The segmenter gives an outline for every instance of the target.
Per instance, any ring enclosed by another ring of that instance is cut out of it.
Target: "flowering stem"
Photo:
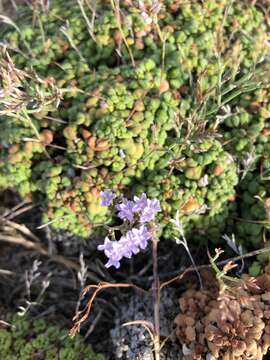
[[[153,296],[154,318],[154,328],[155,332],[154,337],[154,344],[155,360],[160,360],[160,286],[158,274],[158,255],[157,257],[158,242],[157,238],[154,236],[152,240],[152,247],[153,269],[153,277],[152,292]]]

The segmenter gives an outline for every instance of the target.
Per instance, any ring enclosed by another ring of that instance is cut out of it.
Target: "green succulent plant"
[[[11,327],[0,329],[0,355],[1,359],[14,360],[30,360],[34,359],[51,360],[59,359],[64,360],[104,360],[103,355],[95,353],[91,347],[83,342],[83,339],[79,336],[77,336],[73,339],[70,338],[67,330],[62,329],[57,326],[49,324],[47,321],[41,319],[37,320],[33,320],[16,316],[13,316],[9,322]]]
[[[241,202],[238,211],[238,215],[239,219],[235,225],[239,240],[246,243],[250,242],[253,246],[257,247],[264,242],[264,237],[265,233],[270,227],[269,217],[270,213],[269,179],[262,179],[259,174],[249,173],[241,183],[240,190]]]
[[[216,140],[207,139],[201,142],[191,143],[180,146],[178,157],[176,147],[174,150],[163,157],[156,163],[154,171],[145,171],[145,177],[135,189],[135,193],[146,192],[151,197],[159,199],[163,210],[161,226],[164,226],[163,235],[168,238],[171,238],[173,234],[173,227],[170,222],[170,219],[175,218],[176,213],[179,212],[180,218],[185,229],[189,231],[197,229],[201,234],[203,228],[207,229],[209,225],[217,215],[222,214],[224,210],[224,204],[234,197],[235,187],[238,181],[237,168],[229,154],[224,151],[220,142]]]
[[[16,29],[6,26],[2,34],[18,77],[12,78],[13,94],[6,79],[2,77],[2,86],[6,91],[4,101],[0,108],[0,158],[0,188],[15,187],[23,197],[32,195],[33,199],[42,203],[45,210],[43,221],[57,228],[62,228],[84,237],[88,236],[96,224],[112,220],[109,211],[100,205],[99,194],[104,188],[110,188],[119,193],[147,192],[148,196],[159,198],[162,206],[163,235],[170,238],[173,233],[168,221],[179,209],[185,229],[200,234],[208,232],[211,238],[219,239],[223,231],[231,226],[230,216],[246,207],[246,201],[240,207],[237,200],[244,198],[243,172],[252,172],[251,177],[257,177],[262,166],[265,172],[269,167],[269,98],[265,83],[269,74],[267,70],[267,31],[262,12],[255,6],[244,1],[214,0],[183,2],[174,0],[164,1],[161,6],[152,7],[152,1],[137,2],[106,0],[96,1],[94,9],[74,0],[53,0],[45,12],[23,8],[16,22]],[[246,224],[249,238],[257,236],[254,228]],[[20,107],[15,106],[14,90],[20,94]],[[252,163],[246,160],[247,154],[253,154]],[[11,101],[13,112],[7,109]],[[266,229],[268,225],[260,224],[261,229]]]

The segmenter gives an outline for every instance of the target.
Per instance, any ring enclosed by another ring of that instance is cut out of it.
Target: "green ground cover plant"
[[[0,329],[0,355],[2,359],[11,360],[29,360],[36,359],[53,360],[57,359],[66,360],[103,360],[104,357],[94,352],[90,346],[85,344],[80,336],[78,336],[72,340],[69,336],[67,330],[62,329],[58,326],[53,325],[43,319],[33,320],[24,317],[12,316],[8,327]]]
[[[162,211],[160,218],[163,236],[170,239],[174,231],[169,221],[179,210],[185,231],[202,240],[204,234],[214,241],[220,241],[223,232],[235,232],[238,240],[248,246],[259,247],[268,228],[269,176],[269,88],[267,27],[260,9],[246,1],[212,0],[183,2],[179,1],[150,2],[105,0],[92,2],[54,0],[48,8],[22,8],[15,23],[5,20],[2,36],[6,49],[2,54],[0,145],[0,188],[14,187],[22,195],[42,204],[44,209],[44,222],[86,238],[99,224],[112,221],[110,212],[100,204],[100,191],[112,188],[117,194],[138,195],[144,192],[149,196],[160,200]]]

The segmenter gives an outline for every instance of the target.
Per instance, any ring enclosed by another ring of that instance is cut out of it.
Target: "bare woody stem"
[[[158,247],[158,241],[156,237],[154,235],[152,242],[152,247],[153,269],[153,276],[152,293],[153,297],[154,317],[154,328],[155,332],[154,337],[154,346],[155,360],[160,360],[160,284],[158,274],[158,255],[157,251]]]

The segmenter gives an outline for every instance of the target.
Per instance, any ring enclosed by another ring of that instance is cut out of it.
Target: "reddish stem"
[[[159,360],[160,358],[160,284],[158,274],[158,241],[155,236],[152,241],[152,247],[153,269],[153,279],[152,292],[153,296],[154,318],[154,328],[155,332],[154,337],[154,342],[155,360]]]

